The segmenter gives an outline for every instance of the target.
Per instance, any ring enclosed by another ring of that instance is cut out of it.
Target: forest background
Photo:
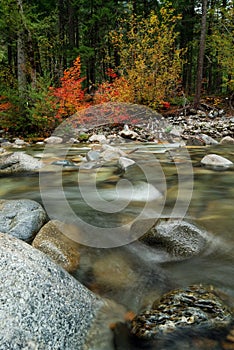
[[[123,1],[115,0],[12,0],[0,0],[0,129],[17,135],[28,136],[47,136],[63,120],[79,110],[94,104],[116,101],[143,104],[159,111],[174,106],[183,108],[190,103],[197,109],[202,96],[212,98],[212,104],[218,104],[222,101],[228,101],[231,108],[234,91],[233,77],[234,73],[234,25],[233,21],[234,7],[232,0],[176,0],[171,3],[167,1],[147,0]]]

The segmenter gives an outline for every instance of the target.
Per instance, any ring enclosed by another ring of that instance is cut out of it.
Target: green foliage
[[[1,110],[0,108],[1,127],[7,129],[14,134],[22,134],[26,136],[29,134],[39,136],[46,135],[52,132],[59,122],[54,115],[54,109],[55,99],[49,92],[49,88],[51,81],[47,78],[38,77],[36,84],[30,84],[25,92],[25,98],[23,99],[19,94],[17,89],[7,89],[1,102],[7,104],[7,108]]]
[[[234,8],[230,7],[226,9],[222,9],[222,12],[219,12],[219,21],[214,27],[208,43],[211,52],[216,59],[220,69],[223,76],[223,86],[228,88],[229,91],[234,92],[234,59],[233,61],[234,51],[233,41],[234,33],[234,22],[233,24]]]

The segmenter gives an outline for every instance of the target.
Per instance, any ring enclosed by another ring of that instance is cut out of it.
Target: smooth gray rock
[[[93,135],[89,137],[89,141],[92,142],[98,142],[102,144],[102,143],[106,143],[107,141],[106,136],[102,134],[93,134]]]
[[[48,144],[61,144],[63,141],[64,140],[60,137],[55,136],[51,136],[45,139],[44,140],[45,143]]]
[[[53,263],[46,255],[22,241],[5,234],[0,233],[0,288],[1,292],[0,305],[0,350],[20,350],[24,349],[31,350],[109,350],[113,349],[112,344],[111,332],[108,327],[111,317],[110,309],[113,305],[108,305],[107,301],[96,296],[60,267]]]
[[[229,168],[233,166],[233,163],[229,160],[228,159],[223,157],[216,154],[207,154],[209,155],[204,156],[201,161],[201,164],[210,168],[215,169],[213,170],[225,169]]]
[[[135,164],[135,161],[129,158],[124,157],[120,157],[118,161],[118,163],[120,167],[122,170],[126,170],[129,167]]]
[[[26,199],[21,199],[19,200],[0,200],[0,232],[6,233],[10,235],[26,241],[30,241],[40,229],[47,220],[47,215],[41,205],[35,201]]]
[[[30,172],[39,171],[40,168],[42,168],[43,164],[40,160],[36,159],[29,155],[24,153],[25,152],[15,152],[11,154],[7,153],[5,156],[3,152],[3,154],[0,158],[0,174],[6,174],[22,172]]]
[[[216,140],[210,136],[205,134],[201,134],[199,137],[203,140],[206,145],[214,145],[218,144],[218,141]]]

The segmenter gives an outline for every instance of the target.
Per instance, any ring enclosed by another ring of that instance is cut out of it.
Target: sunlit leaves
[[[121,24],[117,30],[111,33],[111,40],[120,57],[120,66],[115,68],[122,73],[120,78],[117,78],[106,90],[106,97],[112,100],[118,99],[122,101],[124,95],[124,101],[133,102],[147,105],[156,108],[160,105],[163,100],[169,96],[171,92],[175,87],[180,77],[182,61],[181,59],[182,51],[176,47],[176,39],[178,34],[175,30],[175,25],[179,17],[174,15],[173,9],[169,5],[162,8],[159,15],[153,12],[146,18],[142,18],[133,14],[127,19],[122,20]]]

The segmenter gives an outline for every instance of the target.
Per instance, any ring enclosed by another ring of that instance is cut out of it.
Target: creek
[[[50,171],[40,174],[5,176],[1,178],[0,198],[5,199],[32,199],[46,205],[51,217],[71,223],[76,223],[74,217],[92,226],[92,232],[87,239],[88,245],[83,244],[85,238],[70,237],[82,244],[82,253],[81,266],[74,276],[89,288],[101,295],[114,300],[136,313],[148,306],[163,293],[173,288],[202,283],[211,284],[220,289],[230,298],[234,297],[234,227],[233,204],[234,195],[233,180],[233,168],[223,171],[208,169],[201,166],[200,161],[205,154],[212,153],[219,154],[234,162],[234,147],[221,145],[201,147],[188,147],[185,154],[173,145],[128,142],[120,146],[125,152],[132,152],[131,156],[138,164],[123,173],[116,166],[115,162],[110,162],[103,166],[80,170],[67,167],[63,168],[59,176],[56,172]],[[135,219],[179,217],[191,219],[198,225],[206,229],[213,237],[213,244],[200,255],[186,260],[174,261],[161,251],[147,246],[132,238],[126,241],[116,236],[120,233],[116,228],[129,228]],[[90,148],[88,144],[77,144],[70,147],[63,145],[56,148],[56,154],[51,147],[51,153],[46,155],[45,160],[48,164],[56,160],[65,158],[71,161],[78,156],[83,157]],[[29,154],[40,157],[44,150],[42,146],[36,146],[26,150]],[[98,235],[114,232],[113,245],[109,236],[99,241],[95,235],[95,229]]]

